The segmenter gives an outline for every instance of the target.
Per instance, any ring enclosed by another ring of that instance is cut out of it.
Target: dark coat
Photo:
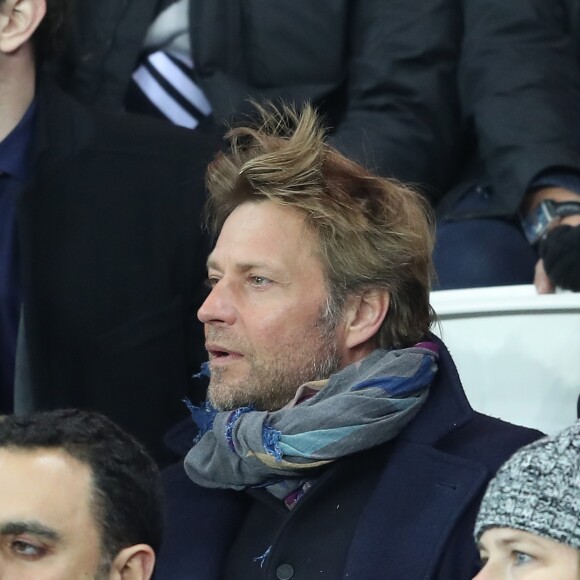
[[[20,196],[17,214],[23,287],[24,328],[28,348],[26,365],[17,376],[16,395],[20,411],[74,406],[99,410],[113,418],[148,445],[159,460],[163,455],[163,433],[182,416],[180,399],[187,393],[190,378],[205,355],[201,327],[195,317],[205,277],[205,255],[200,226],[200,213],[204,202],[203,169],[216,145],[207,137],[150,120],[114,115],[95,115],[52,86],[44,83],[40,89],[36,143],[35,179]]]
[[[386,175],[421,185],[434,198],[437,190],[446,191],[454,177],[459,115],[455,76],[461,26],[459,0],[416,0],[411,7],[406,0],[243,0],[191,0],[191,43],[197,84],[201,85],[213,107],[217,123],[248,110],[248,97],[302,102],[309,100],[320,106],[332,130],[332,142],[352,158]],[[63,69],[65,86],[84,101],[119,110],[155,9],[156,0],[100,1],[78,1],[75,31]]]
[[[453,362],[445,347],[441,344],[440,366],[427,402],[418,415],[392,443],[346,460],[345,468],[337,470],[331,481],[301,508],[299,504],[291,520],[276,539],[260,578],[276,580],[276,567],[286,562],[301,570],[295,580],[307,580],[329,577],[322,574],[326,559],[334,558],[333,538],[343,530],[335,521],[330,535],[325,515],[345,502],[346,473],[364,477],[372,464],[381,461],[383,466],[376,485],[361,513],[347,556],[342,578],[404,580],[470,580],[477,571],[478,557],[472,535],[476,512],[487,482],[499,467],[515,450],[540,436],[538,432],[509,424],[474,412],[467,402]],[[243,492],[203,489],[189,481],[181,464],[168,468],[163,474],[166,496],[166,530],[155,577],[159,580],[218,580],[233,539],[252,500]],[[304,556],[313,544],[319,556],[309,560]]]
[[[561,168],[580,172],[580,3],[574,0],[465,0],[463,4],[465,36],[459,73],[461,99],[466,121],[476,139],[475,148],[464,179],[445,199],[439,208],[442,215],[454,218],[514,215],[534,178],[544,171]],[[476,203],[467,204],[465,212],[449,210],[459,199],[474,190],[481,199]]]

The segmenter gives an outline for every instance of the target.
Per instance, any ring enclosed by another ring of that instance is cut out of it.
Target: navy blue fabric
[[[434,260],[437,278],[433,289],[452,289],[524,284],[532,284],[534,276],[534,270],[538,257],[535,251],[526,240],[519,225],[503,218],[481,218],[438,223]]]
[[[478,186],[472,188],[453,205],[450,213],[465,216],[465,219],[440,219],[437,224],[436,242],[433,256],[436,276],[433,286],[435,290],[526,284],[533,283],[535,265],[538,259],[537,253],[529,244],[518,222],[511,219],[500,217],[476,217],[488,214],[493,202],[493,195],[490,186]]]
[[[442,219],[438,222],[434,261],[437,277],[433,289],[448,289],[482,287],[532,283],[538,254],[528,243],[518,222],[506,217],[475,217],[479,215],[489,215],[493,197],[490,186],[477,186],[472,188],[454,204],[451,210],[453,214],[469,216],[464,219]],[[580,193],[580,173],[563,169],[544,172],[531,183],[529,191],[545,187],[559,187]]]
[[[33,103],[16,127],[0,144],[0,413],[12,412],[13,406],[14,367],[21,298],[21,286],[18,263],[18,245],[15,216],[17,197],[19,192],[30,175],[30,160],[28,155],[35,115],[35,106]]]

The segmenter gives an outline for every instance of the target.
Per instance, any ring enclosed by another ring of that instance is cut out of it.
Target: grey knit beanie
[[[506,527],[526,531],[580,549],[580,420],[554,437],[545,437],[518,450],[499,470],[489,484],[481,504],[474,531],[476,542],[488,528]]]

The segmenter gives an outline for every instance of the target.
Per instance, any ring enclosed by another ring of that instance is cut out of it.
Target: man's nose
[[[217,282],[212,288],[208,296],[199,309],[197,314],[200,321],[205,324],[224,324],[231,325],[235,321],[234,295],[224,279]]]

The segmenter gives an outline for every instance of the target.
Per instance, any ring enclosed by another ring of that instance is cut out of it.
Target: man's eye
[[[11,547],[14,553],[21,557],[31,558],[29,559],[39,558],[45,555],[47,551],[46,547],[41,546],[22,540],[14,540],[11,545]]]
[[[218,278],[214,277],[208,277],[205,281],[205,286],[210,289],[212,289],[218,282],[219,281]]]
[[[533,561],[534,560],[533,556],[530,555],[526,553],[518,551],[514,551],[512,554],[513,560],[515,565],[518,566],[527,564]]]
[[[251,277],[250,275],[250,281],[252,285],[260,287],[268,284],[272,282],[271,281],[270,279],[263,276],[252,275]]]

